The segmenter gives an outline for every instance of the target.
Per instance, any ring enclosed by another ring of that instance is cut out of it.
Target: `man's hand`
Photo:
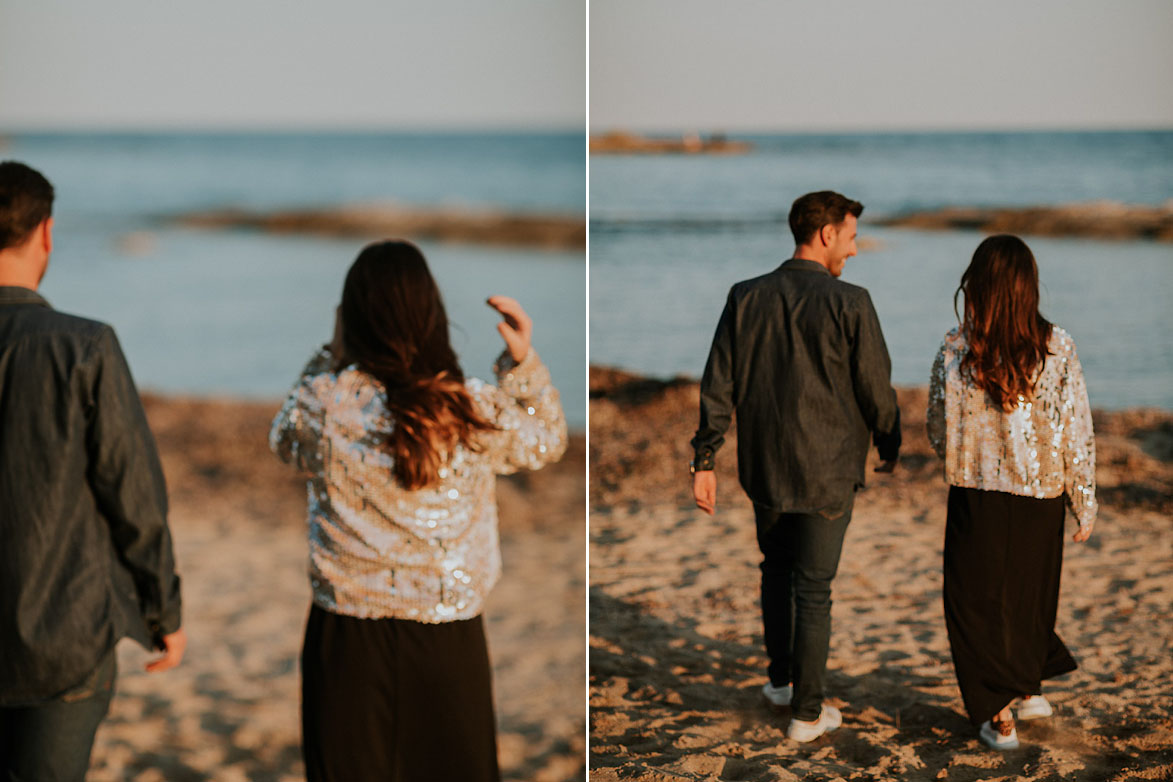
[[[696,471],[693,476],[693,493],[697,507],[708,514],[713,515],[715,511],[716,495],[716,482],[715,471],[711,470]]]
[[[1092,533],[1092,527],[1088,526],[1089,527],[1082,527],[1073,535],[1073,541],[1082,543],[1087,541],[1090,537]]]
[[[173,633],[162,636],[162,642],[165,648],[163,656],[154,660],[146,665],[146,671],[156,673],[168,670],[177,666],[182,659],[187,643],[186,632],[181,628]]]
[[[898,465],[898,460],[894,459],[884,461],[874,469],[874,472],[881,473],[893,473]]]

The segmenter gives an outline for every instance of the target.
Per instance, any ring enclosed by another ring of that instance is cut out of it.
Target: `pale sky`
[[[590,125],[592,130],[857,130],[1173,128],[1173,3],[1168,0],[875,0],[733,0],[723,3],[698,0],[592,0],[590,27]]]
[[[149,0],[0,0],[0,130],[71,128],[249,128],[272,129],[323,128],[437,128],[580,129],[585,121],[585,6],[582,0],[202,0],[190,4]]]

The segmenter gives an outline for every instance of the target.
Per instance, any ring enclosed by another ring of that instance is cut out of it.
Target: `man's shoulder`
[[[873,308],[870,295],[866,288],[825,274],[818,274],[803,270],[797,271],[790,270],[783,266],[768,273],[735,283],[730,290],[730,298],[740,305],[761,298],[762,294],[779,293],[788,297],[793,296],[822,298],[835,302],[841,307],[854,310],[864,307]]]
[[[838,295],[849,301],[861,303],[866,302],[870,303],[871,299],[869,291],[863,286],[847,282],[838,278],[830,278],[830,288]]]
[[[777,270],[754,277],[739,281],[733,284],[729,294],[735,298],[741,298],[757,290],[775,285],[777,282]]]
[[[763,280],[763,284],[771,284],[796,287],[808,294],[826,296],[853,303],[870,302],[870,295],[866,288],[843,280],[825,273],[817,273],[801,269],[792,271],[784,266],[779,269],[758,279]]]
[[[23,345],[28,356],[38,355],[45,359],[66,363],[77,368],[103,365],[122,351],[114,329],[102,321],[44,307],[24,311],[0,328],[0,349]],[[44,366],[44,360],[36,359],[37,366]]]
[[[86,341],[92,341],[113,331],[111,326],[101,321],[45,307],[28,311],[22,321],[23,330],[50,338],[70,338]]]

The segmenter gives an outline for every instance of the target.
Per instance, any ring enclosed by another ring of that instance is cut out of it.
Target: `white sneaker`
[[[777,687],[768,681],[762,688],[762,693],[767,702],[771,707],[778,708],[789,706],[792,698],[792,685]]]
[[[842,717],[840,712],[837,708],[824,704],[818,719],[811,722],[794,719],[790,721],[787,731],[788,738],[803,743],[812,741],[827,732],[839,727],[842,723]]]
[[[1021,699],[1015,709],[1015,715],[1018,720],[1031,720],[1049,717],[1053,715],[1053,709],[1045,697],[1041,695],[1033,695]]]
[[[992,749],[1001,750],[1010,750],[1017,749],[1019,745],[1016,728],[1011,724],[1008,734],[995,729],[991,721],[984,721],[981,726],[979,733],[980,740]]]

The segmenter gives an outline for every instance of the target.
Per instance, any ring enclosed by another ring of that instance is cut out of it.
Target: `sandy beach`
[[[1169,654],[1173,592],[1173,413],[1149,410],[1096,413],[1101,516],[1089,543],[1067,543],[1057,630],[1080,663],[1079,671],[1043,684],[1057,714],[1048,720],[1020,724],[1021,749],[999,754],[981,747],[965,717],[953,675],[941,604],[941,555],[947,491],[924,432],[925,389],[900,389],[905,444],[896,474],[869,474],[869,486],[858,495],[835,586],[828,697],[845,714],[843,727],[805,746],[785,739],[789,710],[768,711],[760,694],[766,667],[758,605],[759,573],[752,510],[736,482],[735,436],[729,438],[718,456],[718,509],[712,518],[692,506],[687,468],[698,400],[697,384],[687,380],[661,382],[594,367],[591,373],[590,681],[592,782],[707,780],[1141,780],[1173,778],[1173,659]]]
[[[141,670],[149,655],[130,641],[120,644],[118,693],[96,739],[89,778],[93,782],[184,782],[189,780],[293,782],[304,778],[299,750],[299,650],[310,597],[305,574],[305,486],[292,469],[278,462],[268,451],[266,434],[279,402],[258,403],[147,396],[146,405],[167,475],[176,555],[183,583],[184,621],[190,645],[179,669],[150,676]],[[504,574],[485,611],[494,666],[501,766],[504,778],[518,782],[560,782],[584,778],[584,645],[584,440],[575,435],[565,458],[542,472],[500,479],[499,492]]]

